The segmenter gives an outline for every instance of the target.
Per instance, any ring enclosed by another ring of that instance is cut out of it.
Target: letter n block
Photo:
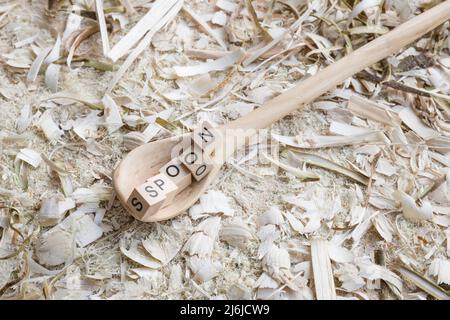
[[[208,121],[204,121],[193,131],[193,140],[196,145],[207,154],[210,154],[214,147],[214,143],[217,139],[217,132],[212,123]]]

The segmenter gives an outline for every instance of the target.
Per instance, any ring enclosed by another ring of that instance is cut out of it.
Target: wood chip
[[[401,120],[398,115],[387,109],[382,107],[376,103],[370,100],[361,97],[357,95],[352,95],[348,102],[348,109],[353,113],[358,116],[380,122],[391,126],[395,126],[401,124]]]
[[[104,12],[103,4],[103,0],[95,0],[95,9],[98,22],[102,41],[103,55],[107,57],[110,50],[110,48],[106,23]]]
[[[204,74],[213,71],[221,71],[225,70],[230,67],[235,65],[241,60],[244,55],[244,51],[239,49],[228,54],[216,60],[197,65],[191,66],[175,66],[173,67],[177,76],[182,77],[189,77]]]
[[[104,117],[106,125],[108,129],[108,133],[110,134],[120,129],[123,125],[123,124],[119,108],[115,102],[110,96],[106,95],[102,98],[102,102],[104,106]]]
[[[336,300],[336,292],[331,264],[329,255],[327,241],[319,239],[315,239],[310,241],[311,247],[311,254],[315,288],[316,296],[316,300]]]
[[[181,0],[158,0],[153,4],[151,8],[139,21],[118,43],[113,46],[107,55],[114,63],[129,51],[146,33],[153,29],[156,29],[158,22],[162,20],[164,16],[168,14],[168,12]]]
[[[344,175],[350,178],[355,181],[367,186],[369,182],[369,177],[362,174],[353,170],[348,169],[344,167],[334,163],[324,158],[312,154],[295,151],[296,152],[289,152],[289,156],[296,161],[306,163],[311,165],[316,166],[336,172]]]
[[[418,118],[410,107],[405,107],[399,114],[399,116],[404,123],[419,136],[425,140],[430,140],[430,139],[438,137],[440,134],[436,131],[428,127]]]
[[[110,93],[115,86],[138,56],[148,47],[156,33],[167,24],[175,18],[182,6],[184,0],[171,0],[171,3],[175,1],[174,5],[170,7],[164,16],[160,16],[160,12],[158,10],[158,19],[149,23],[151,27],[139,43],[128,56],[115,75],[109,84],[106,92]],[[110,50],[109,55],[114,62],[114,57],[122,56],[125,52],[121,47],[131,47],[127,40],[124,41],[120,48],[115,50],[116,45]],[[136,30],[130,37],[134,38],[142,33],[137,28],[132,30]],[[157,1],[162,5],[167,5],[167,1],[163,0]],[[141,24],[147,25],[146,21]]]
[[[40,153],[39,153],[34,150],[26,148],[20,150],[20,151],[17,155],[17,159],[19,159],[27,163],[33,167],[36,168],[38,167],[42,160]]]
[[[187,13],[202,29],[214,39],[215,39],[220,46],[225,50],[227,50],[227,46],[222,38],[218,35],[216,31],[215,31],[199,16],[193,11],[187,7],[183,5],[183,11]]]

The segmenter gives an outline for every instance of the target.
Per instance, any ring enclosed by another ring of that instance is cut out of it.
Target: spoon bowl
[[[126,210],[137,219],[144,222],[154,222],[169,219],[176,216],[190,207],[197,201],[199,197],[208,187],[220,171],[221,164],[213,162],[213,169],[200,181],[192,181],[191,185],[186,188],[176,195],[173,201],[166,206],[158,210],[155,214],[142,217],[135,216],[127,203],[128,198],[135,187],[142,184],[149,178],[159,173],[159,169],[164,165],[171,160],[171,155],[172,149],[182,140],[184,136],[168,138],[145,144],[133,149],[121,162],[114,172],[113,179],[114,188],[118,198]]]

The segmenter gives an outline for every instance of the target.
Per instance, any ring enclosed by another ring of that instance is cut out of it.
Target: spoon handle
[[[223,126],[222,129],[262,129],[266,127],[307,103],[309,103],[321,95],[332,89],[339,84],[356,73],[392,54],[414,41],[443,23],[450,19],[450,0],[447,0],[395,28],[386,34],[381,36],[349,54],[335,63],[328,66],[314,75],[269,101],[259,108],[244,116]]]

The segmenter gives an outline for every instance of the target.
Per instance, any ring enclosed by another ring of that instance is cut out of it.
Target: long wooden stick
[[[262,129],[282,118],[303,105],[312,101],[321,95],[327,92],[348,78],[367,67],[372,65],[377,62],[398,51],[403,47],[409,44],[443,23],[450,19],[450,0],[448,0],[442,3],[404,23],[386,34],[374,40],[346,56],[337,62],[330,65],[313,76],[303,81],[299,84],[267,102],[261,107],[243,117],[231,122],[223,127],[223,129]]]

